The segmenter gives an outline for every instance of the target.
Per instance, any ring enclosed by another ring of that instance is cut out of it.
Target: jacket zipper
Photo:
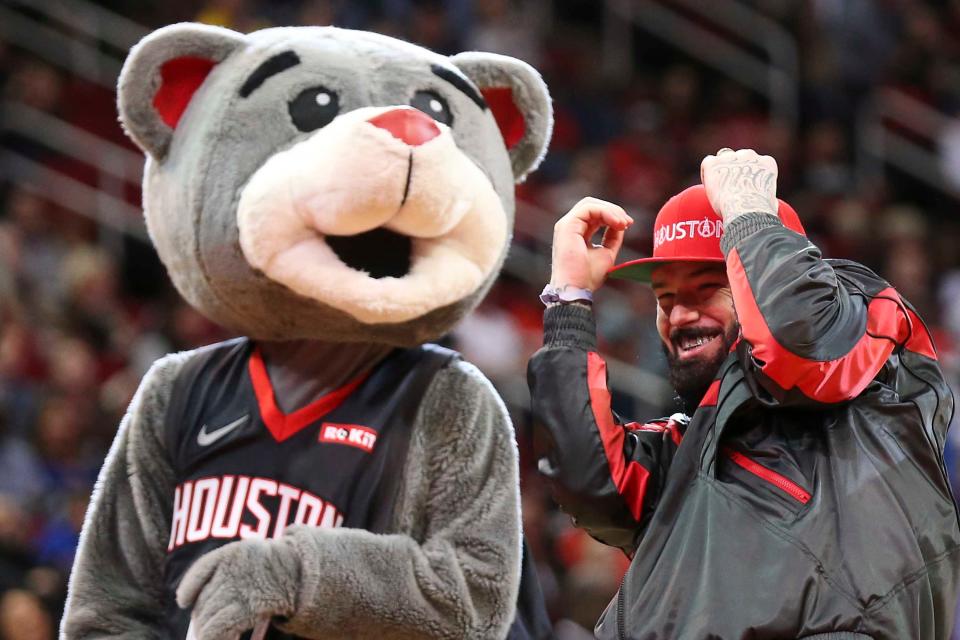
[[[807,504],[811,497],[810,493],[786,477],[762,465],[745,455],[729,447],[723,447],[723,452],[737,465],[749,472],[773,485],[802,504]]]
[[[625,629],[625,614],[624,612],[625,598],[623,594],[623,589],[626,579],[626,572],[621,581],[620,587],[617,594],[617,630],[619,640],[626,640]]]

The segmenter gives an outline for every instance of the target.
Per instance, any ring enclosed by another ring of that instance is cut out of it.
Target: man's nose
[[[675,327],[682,326],[695,322],[699,319],[699,312],[695,307],[689,306],[682,303],[675,303],[672,308],[669,316],[670,324]]]

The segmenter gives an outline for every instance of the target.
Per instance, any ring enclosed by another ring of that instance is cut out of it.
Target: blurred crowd
[[[103,0],[101,4],[151,28],[179,20],[197,20],[247,31],[272,25],[325,24],[368,29],[408,39],[445,54],[474,48],[514,55],[542,71],[555,101],[556,126],[549,154],[541,169],[519,188],[517,246],[539,255],[548,250],[551,224],[583,195],[619,202],[636,219],[626,249],[640,255],[650,252],[653,216],[667,197],[698,180],[699,159],[721,147],[749,147],[776,157],[780,167],[779,194],[796,207],[811,238],[829,256],[859,260],[885,277],[918,308],[934,334],[944,369],[960,390],[960,195],[928,186],[892,169],[863,175],[857,171],[856,122],[865,101],[883,87],[898,90],[948,115],[960,111],[960,1],[774,0],[753,3],[797,38],[800,57],[799,123],[773,120],[766,101],[637,28],[627,69],[598,64],[605,31],[603,3],[580,0],[273,0],[145,1]],[[147,366],[161,354],[222,340],[226,334],[182,302],[170,286],[151,249],[141,241],[119,237],[42,197],[43,190],[4,182],[0,187],[0,638],[52,638],[62,608],[66,581],[92,485],[126,406]],[[542,260],[538,269],[514,262],[483,304],[448,340],[487,373],[507,400],[517,425],[523,463],[523,520],[560,638],[589,638],[592,625],[618,585],[627,559],[583,535],[556,509],[535,472],[526,402],[525,364],[541,340],[541,306],[536,295],[547,277]],[[0,42],[0,91],[5,101],[23,103],[122,143],[111,95],[25,52]],[[663,377],[664,364],[653,328],[654,301],[644,287],[617,284],[597,302],[603,351],[646,375]],[[939,158],[946,184],[960,186],[960,125],[922,143]],[[675,412],[669,395],[652,392],[635,397],[619,393],[615,405],[638,420]],[[53,166],[62,162],[53,152],[5,134],[0,142]],[[960,429],[954,429],[947,454],[955,487],[960,490]]]

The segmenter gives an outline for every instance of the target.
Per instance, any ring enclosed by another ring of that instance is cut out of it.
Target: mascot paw
[[[181,608],[193,608],[191,618],[195,635],[198,640],[233,640],[240,633],[253,629],[259,620],[276,616],[290,617],[296,609],[297,586],[300,580],[300,562],[295,549],[287,540],[243,540],[228,544],[205,555],[195,562],[184,576],[177,590],[177,602]]]

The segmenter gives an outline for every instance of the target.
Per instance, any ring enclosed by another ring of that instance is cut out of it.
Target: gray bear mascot
[[[511,424],[500,398],[479,371],[452,352],[430,345],[477,305],[498,274],[509,244],[514,216],[514,185],[542,160],[553,123],[549,95],[537,72],[518,60],[486,53],[464,53],[449,58],[386,36],[327,27],[275,28],[247,34],[195,24],[177,24],[157,30],[132,49],[119,80],[121,123],[147,155],[143,203],[150,236],[178,291],[201,313],[245,337],[162,358],[145,374],[101,471],[82,533],[61,631],[64,638],[291,638],[503,638],[513,619],[520,578],[521,544],[517,451]]]

